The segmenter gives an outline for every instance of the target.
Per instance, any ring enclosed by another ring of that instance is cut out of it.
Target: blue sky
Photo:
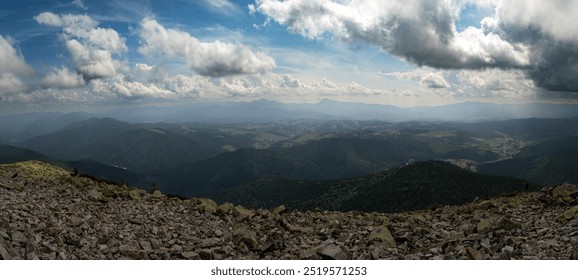
[[[245,1],[222,0],[134,1],[91,1],[87,0],[43,1],[2,1],[0,7],[0,111],[50,110],[74,110],[78,108],[114,106],[134,106],[212,101],[246,101],[264,98],[284,102],[315,102],[327,98],[337,100],[412,106],[434,105],[471,101],[506,103],[539,102],[575,102],[578,90],[578,27],[570,22],[578,15],[578,3],[561,0],[550,1],[492,0],[350,0],[267,0]]]

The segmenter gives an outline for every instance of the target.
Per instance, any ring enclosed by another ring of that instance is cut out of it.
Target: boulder
[[[236,206],[232,209],[233,211],[233,215],[239,219],[242,220],[250,220],[254,215],[255,217],[255,212],[251,210],[246,209],[243,207],[239,205],[240,206]]]
[[[351,254],[346,250],[340,246],[336,244],[332,243],[324,245],[318,248],[317,253],[320,256],[324,259],[337,260],[350,260],[351,258]]]
[[[201,249],[203,250],[199,250],[198,254],[201,259],[204,260],[213,260],[214,258],[214,254],[213,250],[209,249]]]
[[[561,204],[566,204],[574,202],[575,199],[578,198],[578,185],[573,185],[566,183],[554,188],[552,191],[552,197],[554,201],[555,202]]]
[[[218,212],[222,214],[228,214],[234,207],[235,206],[231,203],[225,203],[218,206]]]
[[[285,212],[286,211],[286,207],[283,205],[282,205],[275,207],[271,212],[272,216],[278,216],[280,214]]]
[[[142,199],[141,195],[139,191],[135,189],[134,189],[130,191],[129,190],[128,194],[131,199],[137,202],[140,202]]]
[[[3,245],[0,241],[0,256],[2,259],[3,260],[11,260],[12,258],[12,257],[8,251]]]
[[[263,252],[273,251],[277,250],[281,250],[285,248],[285,239],[283,233],[277,231],[268,235],[266,238],[264,243],[260,245],[260,251]]]
[[[496,230],[500,229],[508,231],[519,227],[520,226],[516,223],[505,217],[501,217],[497,218],[494,218],[484,219],[479,222],[476,228],[477,232],[481,234],[485,234],[490,232]]]
[[[184,252],[181,254],[183,258],[187,259],[188,260],[200,260],[201,258],[199,254],[193,251],[186,251],[188,252]]]
[[[11,235],[11,238],[13,242],[20,243],[25,243],[27,240],[26,236],[20,231],[13,231]]]
[[[166,195],[162,194],[159,190],[155,190],[155,192],[154,190],[151,196],[156,199],[161,199],[166,198]]]
[[[95,188],[91,188],[93,189],[89,190],[87,195],[90,200],[101,202],[105,202],[106,200],[103,194]]]
[[[369,237],[370,241],[383,244],[385,247],[394,248],[396,247],[396,242],[388,228],[385,226],[380,226],[372,231]]]
[[[241,227],[234,230],[233,230],[232,234],[233,242],[239,246],[241,242],[242,243],[252,250],[257,249],[259,245],[258,243],[255,235],[249,228],[245,227]]]
[[[561,216],[557,217],[560,222],[566,222],[571,220],[575,218],[577,213],[578,213],[578,205],[577,205],[573,207],[564,212]]]
[[[466,247],[466,251],[467,255],[470,260],[483,260],[484,258],[482,253],[470,247]]]
[[[195,209],[202,212],[207,212],[212,214],[217,212],[218,208],[218,204],[214,201],[210,199],[204,198],[195,198],[190,200],[195,204],[194,209]]]

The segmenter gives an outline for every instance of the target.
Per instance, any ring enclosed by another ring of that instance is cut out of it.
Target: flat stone
[[[167,198],[166,197],[166,195],[162,194],[159,190],[156,190],[151,194],[152,198],[159,199]]]
[[[200,241],[198,246],[201,248],[207,248],[217,246],[215,245],[219,244],[219,240],[217,239],[212,238],[208,238]]]
[[[202,212],[215,213],[218,211],[218,204],[214,201],[210,199],[202,198],[194,198],[190,200],[195,204],[195,205],[194,209],[198,210]]]
[[[234,205],[231,203],[225,203],[218,206],[218,212],[224,214],[226,214],[234,208]]]
[[[233,242],[238,245],[241,243],[245,244],[248,248],[253,250],[258,248],[258,243],[256,239],[255,235],[249,228],[245,227],[241,227],[236,229],[232,232]]]
[[[186,251],[188,252],[184,252],[181,254],[183,258],[187,259],[188,260],[200,260],[201,258],[199,254],[193,251]]]
[[[233,211],[233,215],[238,218],[250,220],[253,216],[255,216],[255,212],[251,210],[245,209],[244,207],[240,206],[236,206],[232,209]]]
[[[9,254],[8,250],[4,247],[2,243],[0,243],[0,258],[1,256],[3,260],[12,260],[12,256]]]
[[[102,202],[106,201],[106,199],[103,194],[103,193],[99,191],[96,188],[90,189],[87,194],[87,195],[90,200]]]
[[[140,191],[135,189],[134,189],[130,191],[129,190],[128,194],[131,199],[138,202],[142,201],[142,197]]]
[[[328,244],[328,245],[320,247],[317,251],[317,252],[321,257],[325,259],[338,260],[350,260],[351,256],[349,252],[345,251],[344,249],[339,246],[335,244]]]
[[[484,259],[483,254],[476,250],[470,247],[466,247],[466,252],[470,260],[482,260]]]
[[[558,217],[558,220],[562,222],[567,222],[575,218],[575,217],[578,212],[578,205],[575,206],[565,211],[562,215]]]
[[[13,231],[11,235],[12,242],[23,243],[27,242],[27,239],[25,235],[20,231]]]
[[[381,226],[372,231],[369,237],[369,240],[375,242],[381,243],[386,247],[392,248],[396,247],[396,242],[388,228],[385,226]]]
[[[214,258],[214,254],[213,250],[209,249],[201,249],[203,250],[199,250],[198,253],[199,257],[203,260],[213,260]]]
[[[282,205],[275,207],[271,212],[272,216],[276,216],[280,214],[285,212],[286,211],[286,207],[283,205]]]

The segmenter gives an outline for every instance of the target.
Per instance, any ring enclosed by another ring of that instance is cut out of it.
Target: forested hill
[[[447,205],[455,205],[471,202],[477,198],[488,198],[500,195],[525,191],[538,190],[541,186],[517,178],[479,174],[468,171],[446,162],[438,161],[415,162],[406,166],[372,175],[343,180],[312,181],[302,180],[293,180],[276,177],[263,177],[237,187],[222,191],[203,194],[220,202],[231,202],[253,207],[271,208],[281,204],[293,209],[322,209],[344,211],[354,210],[368,212],[397,212],[421,209],[440,204]]]

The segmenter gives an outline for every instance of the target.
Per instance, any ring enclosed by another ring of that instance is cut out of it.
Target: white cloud
[[[459,84],[457,92],[460,97],[476,97],[493,98],[498,97],[504,100],[529,100],[536,97],[539,92],[535,87],[533,81],[527,78],[522,70],[516,70],[487,69],[483,70],[466,70],[460,71],[456,74]]]
[[[276,66],[274,59],[262,52],[255,52],[245,45],[228,43],[219,41],[209,42],[201,42],[196,38],[185,32],[173,29],[167,29],[161,25],[154,19],[146,18],[141,21],[141,29],[140,33],[141,43],[139,50],[140,53],[146,56],[157,56],[171,58],[183,58],[188,67],[201,75],[216,77],[241,74],[250,74],[268,72],[273,70]]]
[[[70,3],[73,5],[84,10],[88,9],[87,8],[82,0],[74,0]]]
[[[256,10],[281,24],[286,25],[291,32],[300,34],[311,39],[320,38],[327,34],[345,41],[362,41],[379,47],[385,51],[420,65],[424,65],[440,68],[478,68],[492,66],[523,66],[528,64],[528,54],[520,46],[511,44],[495,34],[486,34],[480,29],[471,28],[463,32],[458,32],[454,22],[459,18],[460,6],[456,1],[434,0],[411,0],[407,1],[395,0],[388,1],[372,0],[361,1],[303,0],[280,1],[276,0],[256,0]]]
[[[28,86],[22,82],[21,78],[17,76],[12,73],[4,73],[0,75],[0,96],[5,95],[16,93],[19,93],[27,90]]]
[[[498,6],[498,17],[504,25],[511,26],[515,26],[526,29],[531,28],[535,28],[557,40],[578,42],[578,24],[576,24],[576,17],[578,14],[578,1],[564,0],[552,0],[548,1],[538,0],[503,0]]]
[[[122,73],[115,76],[105,79],[92,80],[89,85],[92,92],[96,95],[113,97],[113,99],[134,99],[157,98],[169,98],[174,96],[174,93],[153,83],[144,83],[128,80]]]
[[[85,85],[85,81],[80,74],[70,72],[66,67],[60,67],[62,68],[55,69],[40,80],[40,84],[44,87],[53,88],[74,88],[79,87]]]
[[[420,88],[425,89],[436,89],[447,88],[451,87],[450,83],[446,80],[444,76],[449,74],[447,71],[435,71],[429,68],[418,68],[412,71],[404,72],[395,72],[387,73],[379,72],[380,75],[387,77],[393,77],[397,79],[404,80],[410,80],[419,81]]]
[[[233,15],[240,14],[240,8],[235,4],[228,0],[201,0],[202,4],[210,10],[214,12],[229,15]]]
[[[33,68],[27,64],[22,54],[14,47],[14,43],[10,38],[6,38],[1,35],[0,36],[0,95],[15,93],[26,90],[28,88],[22,80],[23,77],[30,76],[34,74]]]
[[[98,28],[98,22],[86,15],[59,15],[49,12],[44,12],[34,17],[38,23],[63,28],[63,37],[66,42],[66,47],[76,64],[77,71],[86,79],[100,78],[105,77],[111,77],[115,75],[119,72],[127,71],[126,61],[121,61],[119,58],[122,54],[128,51],[125,40],[117,31],[109,28]]]
[[[347,42],[364,42],[419,66],[426,66],[442,69],[519,69],[539,87],[547,90],[571,92],[567,95],[572,98],[578,90],[578,25],[574,23],[578,10],[578,1],[560,0],[545,1],[535,0],[355,0],[348,1],[333,0],[258,0],[250,11],[259,12],[268,17],[267,21],[274,21],[287,27],[289,31],[311,39],[335,38]],[[489,13],[494,12],[480,22],[479,26],[456,26],[466,5],[472,5]]]
[[[68,14],[58,15],[51,12],[43,12],[34,17],[37,22],[41,24],[57,27],[61,27],[65,28],[65,32],[74,34],[78,34],[82,31],[86,32],[97,27],[99,23],[97,21],[86,15],[78,15]]]
[[[0,74],[7,73],[13,73],[22,76],[26,76],[33,75],[34,71],[31,66],[27,64],[23,56],[14,46],[14,42],[10,38],[6,38],[0,35]]]
[[[437,73],[430,73],[421,78],[419,82],[420,87],[428,89],[433,89],[448,88],[452,86],[447,82],[443,76]]]
[[[143,63],[137,63],[135,66],[135,70],[138,71],[144,72],[148,72],[152,71],[154,67]]]

